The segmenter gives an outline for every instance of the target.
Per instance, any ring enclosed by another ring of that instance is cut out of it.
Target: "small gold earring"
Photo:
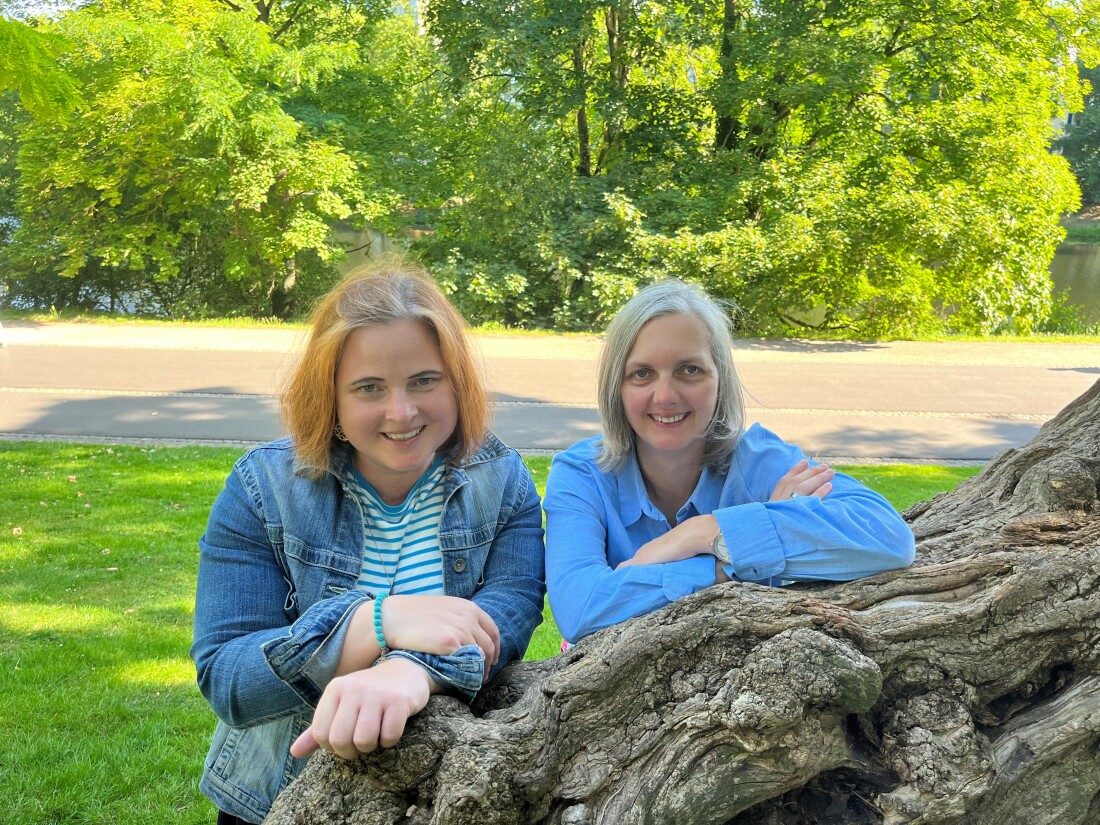
[[[333,434],[336,439],[347,444],[349,441],[342,427],[338,421],[334,427]]]

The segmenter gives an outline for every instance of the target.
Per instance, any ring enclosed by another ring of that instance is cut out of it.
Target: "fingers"
[[[355,700],[359,697],[349,697],[350,701],[342,702],[327,732],[326,741],[321,742],[322,746],[343,758],[350,760],[355,758],[361,753],[369,753],[377,747],[378,733],[382,711],[377,702],[372,697],[361,703]]]
[[[389,706],[385,711],[377,730],[377,744],[387,748],[396,745],[403,734],[409,715],[408,708]]]
[[[439,655],[449,655],[463,645],[474,644],[481,648],[488,663],[493,664],[499,659],[500,634],[495,622],[485,611],[469,600],[448,596],[411,596],[399,595],[387,597],[382,607],[383,633],[390,647],[417,651]]]
[[[494,665],[499,661],[500,649],[500,632],[494,620],[483,610],[475,605],[480,614],[479,621],[479,627],[486,635],[490,642],[490,647],[481,647],[485,656],[487,667]]]
[[[422,597],[426,598],[445,598],[453,603],[447,607],[452,611],[438,629],[441,655],[449,655],[462,646],[475,645],[481,650],[487,665],[494,665],[499,658],[500,636],[499,630],[492,617],[472,601],[450,597]],[[431,650],[422,650],[422,652],[436,652]]]
[[[360,754],[373,752],[379,745],[381,726],[387,709],[372,703],[360,709],[359,713],[355,721],[351,736],[347,746],[348,755],[333,747],[334,752],[348,759],[352,759]]]
[[[773,492],[770,501],[777,501],[802,496],[816,496],[823,499],[832,489],[831,479],[835,476],[835,471],[826,464],[811,465],[808,460],[802,459],[780,478]]]
[[[293,756],[305,757],[322,747],[349,761],[380,747],[391,747],[400,740],[409,717],[422,709],[427,703],[431,688],[431,680],[426,671],[417,664],[403,660],[391,660],[372,668],[332,680],[326,688],[318,705],[310,728],[301,734],[291,747]]]
[[[817,465],[809,468],[799,475],[792,492],[802,496],[816,495],[823,498],[829,491],[821,492],[826,485],[830,490],[832,489],[831,480],[836,472],[826,465]]]
[[[311,728],[303,732],[295,741],[291,746],[290,753],[297,758],[303,758],[315,752],[320,746],[314,736]]]
[[[297,756],[306,756],[320,748],[329,748],[329,733],[333,719],[340,703],[339,694],[339,689],[343,682],[343,677],[338,677],[330,682],[323,694],[314,712],[314,716],[310,727],[298,738],[292,748],[292,753]],[[300,742],[302,753],[295,753],[294,748],[299,746]]]
[[[486,670],[497,663],[499,656],[499,637],[492,636],[480,623],[474,634],[475,638],[475,643],[480,649],[485,660],[486,666]]]
[[[682,522],[665,533],[643,544],[631,558],[620,563],[616,568],[670,563],[710,552],[710,542],[716,529],[716,523],[712,515],[693,517]],[[706,538],[701,538],[700,527]]]

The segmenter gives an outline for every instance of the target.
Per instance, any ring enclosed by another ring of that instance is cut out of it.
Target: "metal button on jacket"
[[[460,573],[464,572],[467,566],[466,558],[458,558],[453,561],[452,568],[456,573]]]

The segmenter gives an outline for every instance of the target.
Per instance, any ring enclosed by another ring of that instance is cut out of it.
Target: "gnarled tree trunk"
[[[510,666],[469,708],[450,698],[435,699],[409,726],[399,747],[350,762],[320,753],[277,802],[266,823],[430,823],[442,825],[501,823],[769,823],[900,823],[996,825],[1096,825],[1100,817],[1100,381],[1022,448],[1008,451],[959,488],[905,512],[918,540],[917,562],[906,570],[853,582],[774,588],[732,583],[703,591],[659,611],[596,634],[554,660]]]

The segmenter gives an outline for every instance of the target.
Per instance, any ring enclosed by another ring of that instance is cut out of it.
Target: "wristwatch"
[[[711,549],[712,553],[718,561],[724,564],[729,564],[731,560],[728,548],[721,532],[719,532],[712,541]]]

